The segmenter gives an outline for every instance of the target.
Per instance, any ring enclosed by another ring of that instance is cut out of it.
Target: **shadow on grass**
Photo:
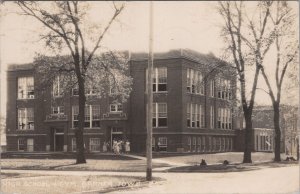
[[[268,162],[244,164],[240,163],[226,165],[222,164],[218,164],[203,166],[198,165],[186,166],[172,168],[167,171],[170,172],[189,172],[194,173],[192,172],[205,173],[216,173],[237,172],[241,172],[246,171],[259,170],[267,168],[275,168],[299,165],[298,162],[289,162],[283,161],[281,162]]]

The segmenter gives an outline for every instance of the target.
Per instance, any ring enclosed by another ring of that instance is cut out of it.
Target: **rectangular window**
[[[100,138],[90,138],[90,151],[93,152],[100,152]]]
[[[198,71],[198,89],[197,89],[201,95],[204,95],[204,90],[205,82],[204,84],[203,74],[202,73]]]
[[[19,77],[18,80],[18,99],[33,99],[34,97],[34,78],[32,77]]]
[[[20,138],[19,140],[18,138],[18,151],[25,151],[26,149],[25,144],[26,146],[26,140],[24,138]]]
[[[195,81],[195,72],[192,68],[190,72],[190,76],[191,82],[190,80],[191,84],[191,93],[195,93],[195,84],[196,86]]]
[[[64,106],[54,106],[50,108],[52,109],[51,114],[64,114]]]
[[[86,105],[85,107],[84,116],[85,120],[84,121],[84,127],[89,128],[90,128],[91,113],[90,112],[90,105]]]
[[[76,147],[76,138],[72,138],[71,145],[71,151],[75,152],[77,148]]]
[[[203,127],[201,128],[205,127],[205,119],[204,114],[205,116],[204,111],[204,109],[202,105],[199,106],[200,110],[200,127]]]
[[[201,120],[200,118],[201,106],[202,105],[196,105],[197,108],[196,113],[196,127],[198,127],[199,129]]]
[[[187,127],[191,127],[191,116],[190,105],[191,107],[190,103],[187,103]]]
[[[53,88],[52,93],[53,91],[53,97],[58,97],[62,96],[62,91],[63,91],[62,87],[62,83],[61,78],[60,76],[56,76],[53,82]]]
[[[188,147],[188,151],[191,152],[192,148],[192,142],[191,137],[188,137],[187,141]]]
[[[72,118],[73,122],[72,120],[73,126],[73,128],[77,128],[78,126],[78,121],[79,107],[77,106],[73,106],[72,109]]]
[[[197,148],[197,143],[196,145],[197,141],[196,143],[197,140],[196,137],[193,137],[193,152],[196,152]]]
[[[215,118],[214,112],[214,108],[212,105],[210,108],[210,125],[213,130],[214,127],[214,122],[215,124],[214,116]]]
[[[192,118],[191,121],[192,119],[191,127],[196,127],[196,117],[197,105],[195,104],[191,104],[192,106],[191,105],[192,114]]]
[[[214,97],[215,96],[214,92],[215,94],[215,81],[214,80],[210,80],[210,97]]]
[[[91,106],[92,110],[92,127],[100,127],[100,106],[98,105],[93,105]]]
[[[197,152],[201,152],[201,145],[202,147],[201,141],[201,137],[198,137],[198,141],[197,144],[198,142],[198,147]]]
[[[34,150],[34,139],[32,138],[28,138],[27,141],[27,151],[29,152],[33,152]]]
[[[166,92],[167,90],[167,68],[165,67],[161,67],[159,68],[154,68],[152,73],[153,87],[153,92]],[[146,70],[146,72],[146,77],[148,74]]]
[[[190,93],[191,93],[191,69],[188,68],[187,71],[187,92]]]
[[[85,128],[89,128],[100,127],[100,106],[98,105],[86,105],[85,108],[84,118],[85,118],[84,122],[84,126]],[[79,127],[78,126],[78,121],[79,107],[77,106],[73,106],[72,109],[73,128]]]
[[[218,128],[221,129],[222,128],[221,121],[221,108],[218,108]]]
[[[214,137],[212,138],[213,142],[213,149],[211,150],[216,151],[217,149],[217,145],[216,138]]]
[[[167,151],[167,137],[159,137],[158,139],[158,143],[159,151]]]
[[[153,118],[152,116],[153,123],[153,127],[166,127],[167,125],[167,104],[165,103],[153,103],[153,114],[152,112]]]
[[[118,113],[123,112],[123,105],[118,103],[119,104],[110,104],[110,112],[113,113]]]
[[[209,143],[209,147],[208,151],[211,152],[212,150],[212,138],[210,137],[208,137],[209,142],[207,143]]]
[[[18,111],[18,129],[21,130],[33,130],[34,128],[34,109],[32,108],[19,108]]]
[[[205,152],[206,150],[205,136],[203,136],[202,139],[202,148],[203,150],[201,151]]]
[[[231,81],[227,79],[221,78],[219,78],[218,81],[218,98],[224,99],[227,100],[231,100],[232,96],[231,89]]]

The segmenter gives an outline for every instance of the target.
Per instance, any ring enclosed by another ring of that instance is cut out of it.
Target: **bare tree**
[[[275,133],[275,161],[281,161],[280,154],[281,131],[280,126],[280,108],[282,89],[283,82],[287,71],[287,68],[292,65],[296,65],[297,61],[298,47],[298,40],[296,30],[296,16],[293,12],[291,7],[289,7],[287,2],[283,1],[284,2],[276,1],[276,9],[270,15],[271,20],[276,30],[274,33],[275,38],[276,58],[276,64],[268,64],[262,63],[261,72],[266,84],[269,91],[267,92],[270,97],[274,111],[274,117],[273,117]],[[275,72],[275,79],[276,83],[273,87],[270,81],[270,75],[267,74],[266,70],[274,68]]]
[[[113,3],[113,13],[107,24],[103,26],[102,30],[94,33],[94,40],[92,40],[93,45],[90,49],[87,44],[88,39],[85,35],[83,21],[86,15],[87,7],[86,2],[72,1],[39,2],[19,1],[16,4],[21,8],[22,13],[33,18],[42,23],[43,27],[48,31],[43,37],[48,47],[58,50],[68,50],[69,55],[71,56],[62,70],[67,72],[69,71],[73,71],[75,76],[78,87],[79,103],[78,127],[75,132],[77,148],[77,154],[76,163],[86,163],[84,152],[83,132],[84,126],[84,112],[86,99],[85,92],[86,84],[90,69],[94,67],[92,62],[95,56],[96,51],[101,47],[102,41],[107,32],[120,14],[124,8],[124,4]]]
[[[253,148],[253,139],[252,116],[259,74],[265,57],[274,41],[274,33],[276,30],[276,26],[270,26],[270,10],[273,4],[273,1],[255,2],[255,4],[252,2],[231,2],[228,1],[224,2],[220,2],[218,8],[220,15],[224,18],[223,32],[222,36],[227,44],[228,48],[231,52],[232,60],[237,72],[240,85],[241,105],[243,110],[246,127],[245,130],[245,143],[243,163],[252,163],[251,152]],[[247,73],[250,68],[254,68],[254,73],[253,77]],[[247,84],[251,85],[251,87],[248,98],[247,90]],[[249,13],[253,13],[250,17]]]

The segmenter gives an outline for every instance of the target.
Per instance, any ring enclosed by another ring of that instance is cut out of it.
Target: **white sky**
[[[222,21],[215,9],[217,2],[199,1],[201,2],[194,1],[188,2],[183,1],[179,2],[154,2],[154,51],[157,52],[180,48],[188,48],[203,53],[213,52],[216,56],[221,56],[224,44],[220,35],[220,26]],[[1,40],[0,44],[1,48],[1,68],[2,72],[1,89],[2,112],[4,111],[3,107],[6,100],[6,85],[5,72],[7,64],[32,62],[34,56],[36,52],[45,52],[42,42],[38,41],[41,28],[40,24],[33,19],[13,13],[16,9],[12,2],[6,2],[1,11],[0,30]],[[129,50],[133,52],[148,51],[149,17],[149,2],[127,2],[125,10],[119,17],[119,22],[114,24],[105,38],[103,44],[111,49],[122,50]],[[106,7],[110,6],[108,2],[95,2],[92,6],[92,22],[103,21],[99,18],[111,14]],[[256,99],[257,103],[262,104],[270,104],[269,98],[264,92],[258,91]],[[291,2],[296,9],[298,6],[298,2]],[[262,79],[259,85],[264,85]],[[105,10],[101,9],[101,6],[105,6]]]

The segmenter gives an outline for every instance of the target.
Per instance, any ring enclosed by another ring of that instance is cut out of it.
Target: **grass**
[[[31,194],[33,193],[38,194],[54,194],[77,193],[81,193],[85,191],[96,191],[101,193],[115,188],[119,189],[129,187],[137,187],[141,185],[145,181],[143,177],[121,176],[106,176],[102,175],[86,176],[66,175],[68,176],[58,175],[49,176],[46,175],[38,177],[31,177],[29,178],[25,176],[16,178],[8,178],[2,180],[2,193],[8,193]]]
[[[78,171],[82,170],[87,171],[89,170],[94,171],[135,171],[139,172],[141,171],[145,171],[146,167],[146,162],[143,160],[105,160],[89,159],[86,164],[75,164],[75,159],[2,159],[1,164],[2,169],[9,169],[32,170],[71,170]],[[154,163],[152,168],[164,167],[170,166],[163,163]]]

